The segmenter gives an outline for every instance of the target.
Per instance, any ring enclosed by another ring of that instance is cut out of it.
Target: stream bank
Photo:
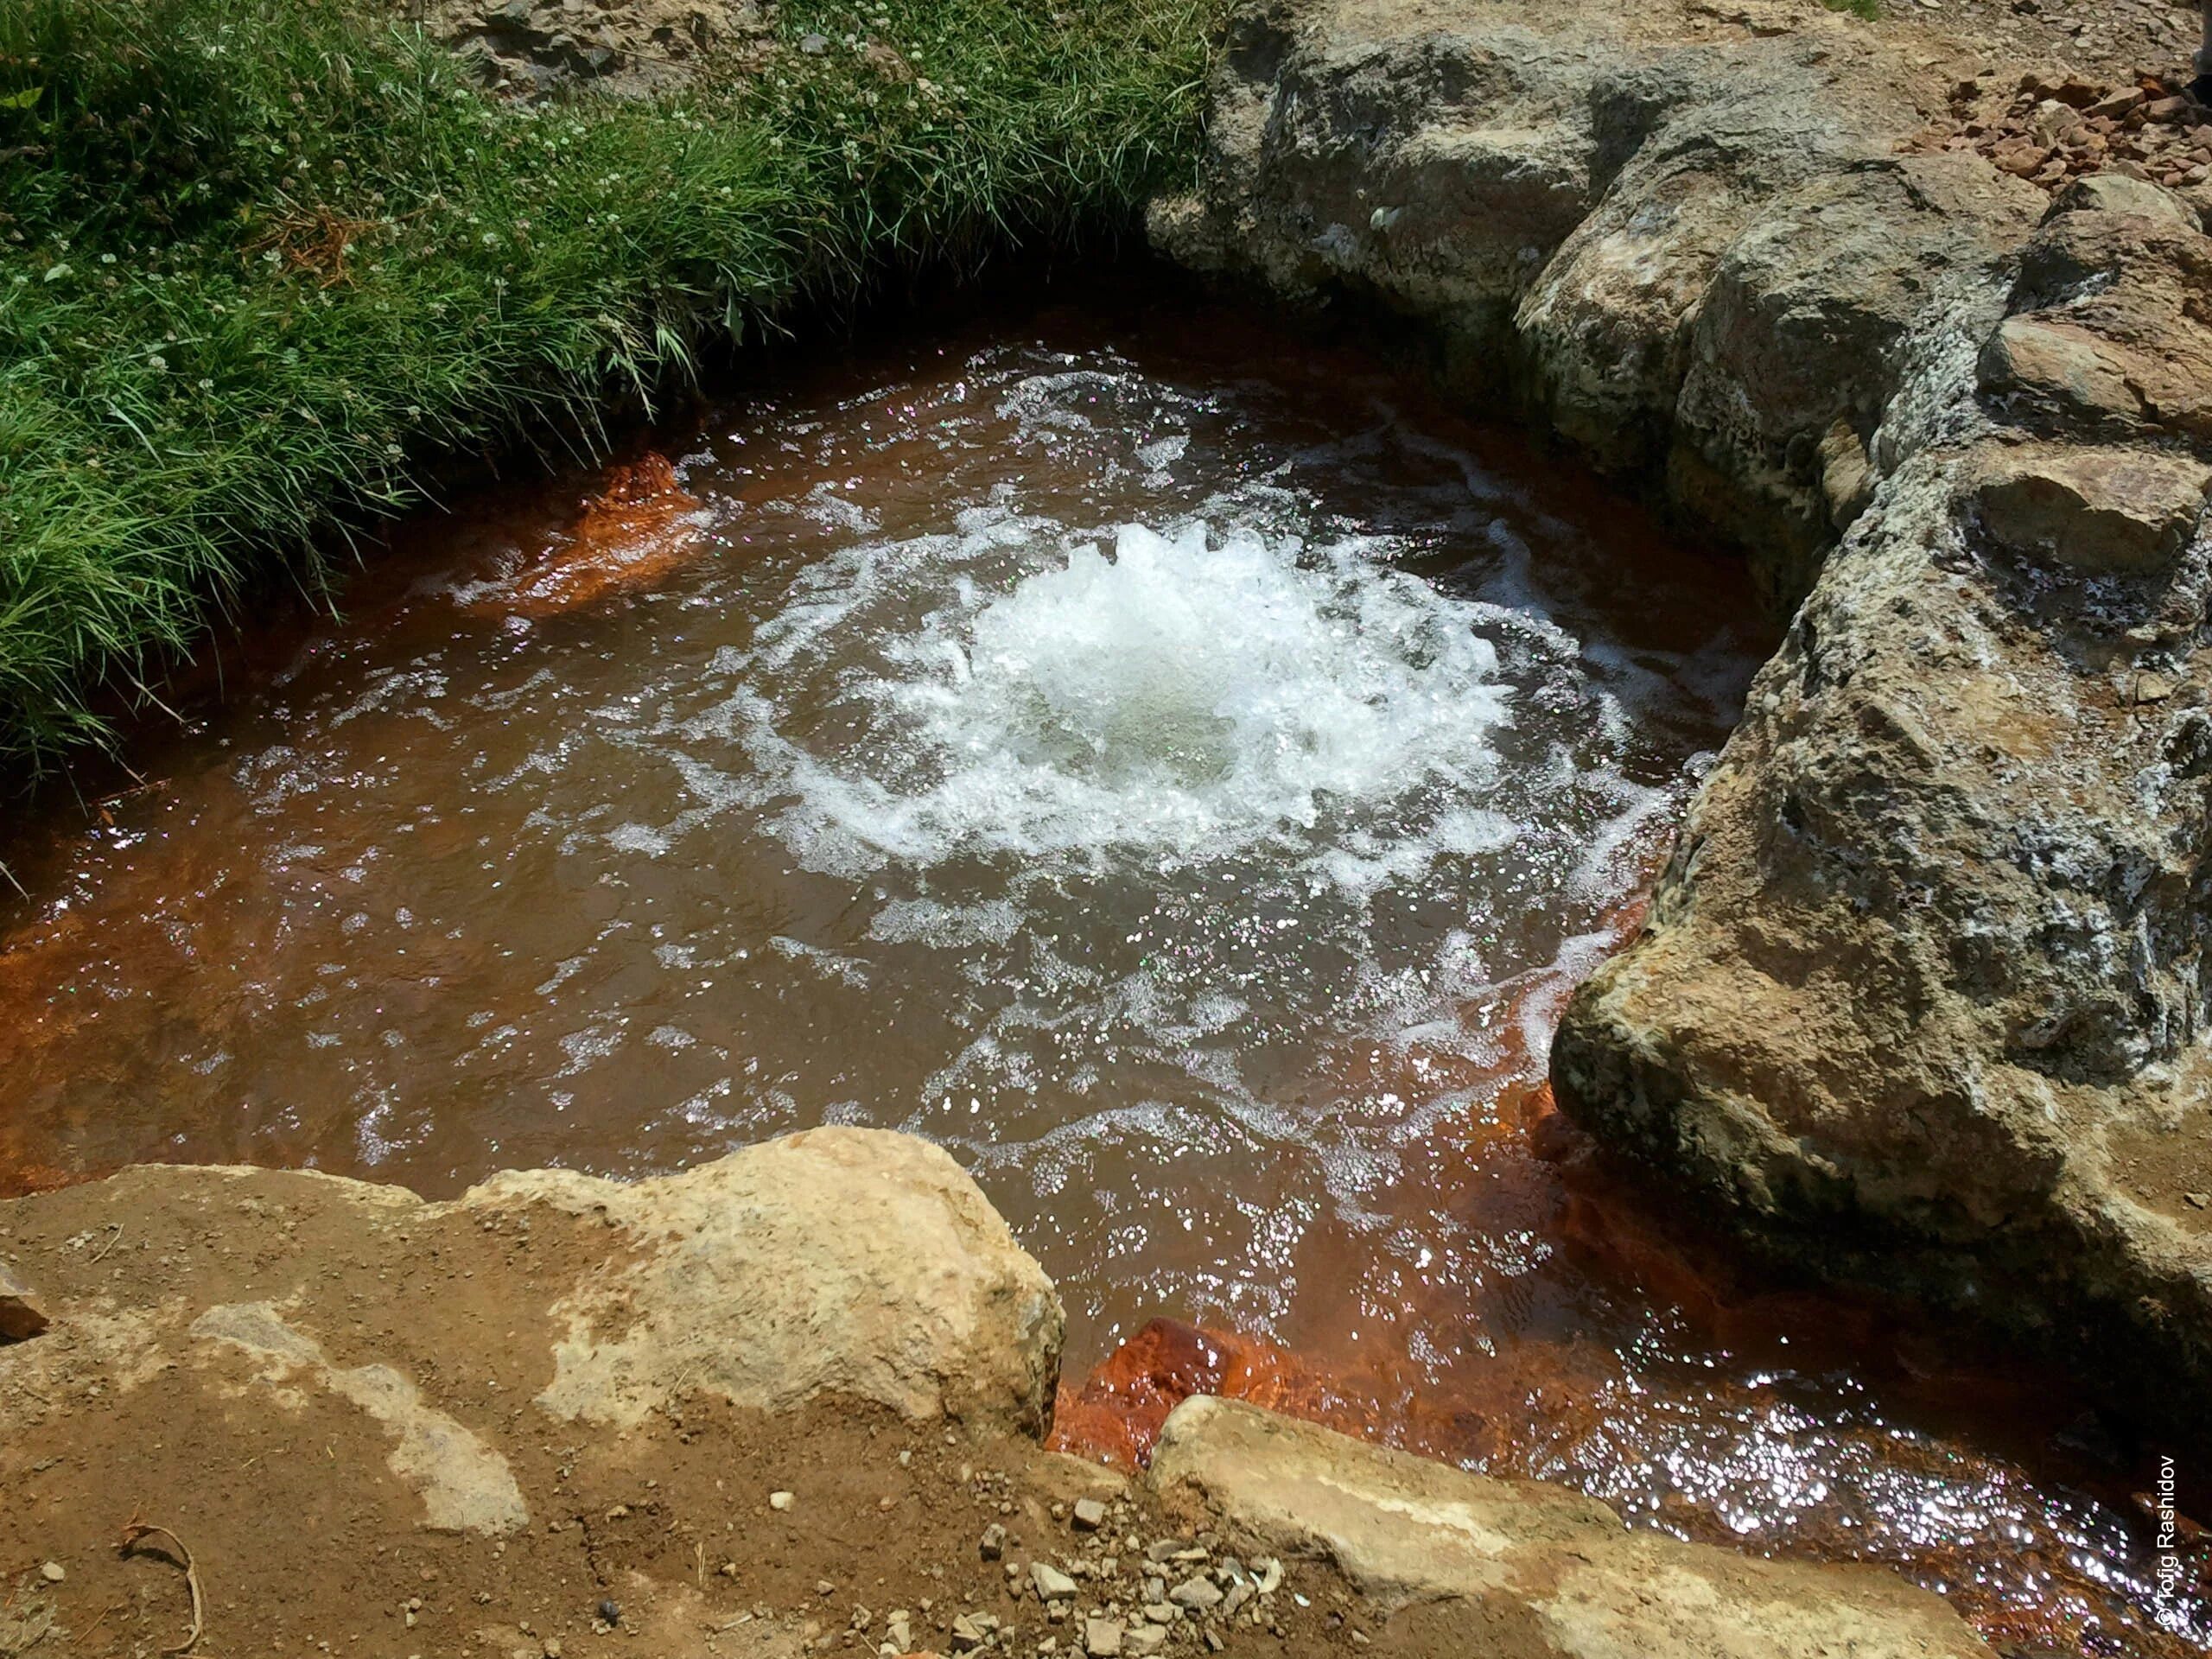
[[[1192,1400],[1170,1420],[1150,1474],[1138,1481],[1039,1449],[1064,1331],[1057,1294],[955,1163],[927,1142],[881,1132],[825,1129],[758,1146],[677,1176],[626,1186],[556,1171],[503,1175],[449,1204],[315,1173],[156,1166],[0,1205],[0,1260],[16,1263],[51,1325],[0,1350],[0,1560],[32,1563],[0,1609],[0,1654],[172,1643],[188,1618],[211,1650],[575,1656],[627,1652],[791,1659],[816,1653],[1208,1654],[1451,1656],[1807,1659],[1848,1649],[1863,1659],[1969,1659],[1989,1653],[1938,1598],[1875,1569],[1774,1564],[1623,1528],[1609,1509],[1554,1487],[1481,1479],[1224,1402]],[[116,1548],[130,1522],[169,1528],[175,1555]]]
[[[1526,417],[1742,544],[1792,625],[1687,821],[1641,934],[1576,995],[1551,1056],[1560,1103],[1599,1137],[1685,1182],[1773,1258],[1998,1323],[2082,1370],[2177,1445],[2197,1444],[2212,1374],[2212,1060],[2205,1039],[2212,803],[2208,737],[2207,327],[2192,302],[2212,257],[2197,200],[2120,170],[2015,176],[1969,145],[1944,148],[1954,98],[2010,75],[1978,42],[1784,3],[1661,10],[1586,0],[1529,23],[1516,7],[1341,3],[1243,8],[1215,83],[1202,188],[1153,207],[1155,243],[1191,266],[1304,305],[1372,308],[1421,329],[1462,397]]]

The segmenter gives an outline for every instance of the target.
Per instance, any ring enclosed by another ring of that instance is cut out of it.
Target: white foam
[[[1002,513],[974,519],[957,535],[849,549],[761,631],[759,664],[785,677],[819,674],[833,685],[763,696],[764,675],[731,702],[747,747],[778,792],[797,798],[778,826],[810,867],[845,874],[891,862],[921,868],[979,855],[1094,861],[1115,854],[1217,857],[1265,844],[1319,855],[1322,823],[1401,804],[1382,861],[1394,877],[1415,873],[1436,847],[1498,842],[1510,828],[1468,807],[1494,768],[1488,734],[1507,715],[1494,646],[1471,626],[1472,607],[1381,563],[1357,540],[1315,548],[1239,526],[1217,534],[1202,523],[1120,528],[1111,554]],[[866,722],[858,741],[841,721],[835,742],[806,728],[791,707],[824,693]],[[1332,856],[1320,867],[1359,885],[1372,880]],[[887,608],[912,620],[880,638]],[[1010,574],[1001,556],[1012,548],[1024,556]]]

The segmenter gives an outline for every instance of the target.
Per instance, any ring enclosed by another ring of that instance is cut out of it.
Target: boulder
[[[1325,1560],[1384,1609],[1428,1604],[1433,1628],[1458,1632],[1462,1652],[1491,1652],[1503,1630],[1526,1631],[1528,1650],[1583,1659],[1989,1659],[1990,1651],[1940,1598],[1875,1568],[1819,1567],[1763,1560],[1627,1528],[1606,1505],[1559,1487],[1484,1478],[1363,1443],[1238,1402],[1194,1395],[1166,1420],[1148,1478],[1164,1503],[1210,1522],[1239,1549]]]
[[[2071,181],[2054,194],[2044,215],[2045,222],[2068,213],[2088,211],[2135,215],[2191,231],[2202,228],[2200,215],[2188,200],[2153,181],[2116,173],[2088,175]]]
[[[1744,39],[1669,40],[1632,8],[1585,4],[1547,15],[1539,29],[1507,12],[1322,1],[1240,10],[1214,85],[1205,167],[1196,193],[1154,204],[1148,223],[1155,245],[1194,270],[1260,283],[1300,307],[1348,302],[1414,320],[1431,339],[1447,379],[1485,406],[1506,400],[1573,442],[1595,465],[1662,489],[1673,505],[1745,547],[1779,610],[1802,595],[1836,528],[1821,446],[1840,420],[1865,449],[1907,366],[1904,345],[1935,316],[1984,329],[2003,313],[2003,258],[2033,226],[2044,196],[1971,156],[1898,155],[1919,115],[1897,90],[1914,73],[1864,34],[1800,14]],[[1863,505],[1871,474],[1842,498]]]
[[[952,1158],[934,1145],[891,1132],[830,1127],[769,1141],[676,1175],[626,1183],[553,1170],[501,1175],[445,1204],[391,1187],[307,1173],[154,1166],[0,1206],[18,1226],[65,1240],[41,1264],[50,1325],[38,1340],[0,1345],[0,1442],[57,1412],[100,1417],[152,1376],[186,1378],[207,1408],[236,1395],[351,1424],[419,1503],[418,1523],[435,1529],[502,1534],[524,1524],[530,1510],[509,1465],[516,1448],[587,1423],[620,1433],[702,1395],[752,1412],[789,1413],[822,1397],[887,1408],[910,1421],[1040,1438],[1049,1424],[1065,1321],[1055,1288]],[[490,1366],[507,1376],[491,1401],[460,1382]]]
[[[496,1177],[463,1201],[486,1211],[537,1205],[605,1219],[631,1247],[590,1273],[556,1309],[567,1328],[554,1349],[555,1373],[538,1402],[556,1416],[632,1423],[666,1403],[677,1386],[710,1389],[740,1405],[773,1412],[827,1393],[878,1402],[919,1421],[950,1416],[1041,1436],[1049,1427],[1065,1319],[1054,1287],[960,1166],[942,1148],[909,1135],[831,1127],[788,1136],[674,1176],[626,1185],[553,1170]]]
[[[2109,211],[2069,211],[2051,216],[2022,251],[2019,277],[2007,308],[2012,315],[1980,355],[1980,383],[2005,415],[2050,432],[2104,438],[2212,440],[2212,322],[2202,297],[2212,289],[2212,241],[2185,216]]]

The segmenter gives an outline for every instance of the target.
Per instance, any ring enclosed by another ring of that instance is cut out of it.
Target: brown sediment
[[[650,450],[635,460],[610,467],[601,492],[588,500],[575,523],[560,540],[504,582],[466,601],[472,611],[541,617],[561,614],[603,600],[653,586],[696,557],[702,543],[699,500],[683,487],[665,455]]]

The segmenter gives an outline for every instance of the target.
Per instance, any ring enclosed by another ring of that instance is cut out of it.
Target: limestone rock
[[[2042,208],[2043,195],[1969,157],[1896,154],[1918,116],[1894,91],[1901,69],[1861,35],[1800,16],[1772,38],[1676,41],[1595,7],[1547,15],[1538,29],[1511,13],[1324,1],[1240,11],[1213,90],[1205,177],[1194,196],[1156,204],[1147,222],[1156,245],[1194,269],[1255,280],[1302,305],[1350,300],[1417,319],[1434,338],[1447,378],[1485,404],[1506,397],[1573,441],[1599,467],[1660,483],[1675,505],[1745,545],[1778,606],[1795,602],[1834,533],[1820,448],[1840,419],[1865,443],[1904,372],[1904,343],[1932,315],[1994,322],[2004,300],[1993,274]]]
[[[1427,1601],[1465,1609],[1468,1652],[1483,1651],[1499,1626],[1529,1628],[1529,1648],[1579,1659],[1710,1659],[1718,1655],[1807,1659],[1850,1653],[1860,1659],[1988,1659],[1989,1650],[1940,1599],[1874,1568],[1815,1567],[1762,1560],[1625,1528],[1605,1505],[1554,1486],[1491,1479],[1360,1442],[1240,1403],[1196,1395],[1178,1407],[1163,1428],[1148,1478],[1165,1501],[1212,1516],[1220,1530],[1249,1546],[1328,1560],[1357,1588],[1388,1607]]]
[[[119,1410],[146,1380],[175,1374],[217,1397],[326,1417],[390,1466],[431,1527],[501,1533],[527,1513],[505,1458],[510,1434],[535,1445],[572,1419],[626,1427],[702,1390],[770,1413],[829,1395],[888,1407],[920,1423],[957,1418],[980,1430],[1041,1435],[1053,1400],[1064,1319],[1056,1292],[959,1166],[938,1147],[891,1132],[830,1128],[756,1146],[683,1173],[627,1185],[560,1171],[502,1175],[449,1203],[429,1203],[402,1189],[302,1173],[141,1166],[98,1183],[15,1202],[28,1212],[67,1217],[72,1234],[103,1234],[124,1216],[133,1238],[219,1235],[239,1245],[238,1262],[129,1277],[121,1294],[81,1255],[56,1255],[44,1306],[53,1323],[37,1340],[0,1344],[0,1441],[28,1433],[62,1402],[99,1400]],[[361,1307],[385,1301],[376,1338],[365,1336]],[[480,1387],[487,1369],[507,1370],[499,1393]],[[555,1236],[568,1242],[556,1253],[531,1245]]]
[[[2046,221],[2066,213],[2089,211],[2130,214],[2160,221],[2190,231],[2202,228],[2200,215],[2186,199],[2157,183],[2114,172],[2075,178],[2055,194],[2044,216]]]
[[[411,0],[409,21],[475,64],[489,84],[510,93],[536,99],[573,82],[588,80],[599,89],[630,97],[668,90],[691,79],[709,51],[764,50],[768,23],[758,0]]]
[[[607,1422],[637,1422],[683,1385],[709,1389],[742,1406],[778,1411],[826,1393],[878,1402],[921,1421],[946,1415],[1041,1435],[1050,1422],[1065,1318],[1052,1285],[952,1158],[933,1144],[888,1132],[828,1127],[773,1141],[678,1175],[627,1185],[554,1170],[495,1177],[464,1201],[488,1211],[536,1204],[605,1217],[633,1246],[634,1258],[606,1265],[561,1305],[569,1332],[555,1349],[556,1375],[538,1399],[554,1414]]]
[[[2212,468],[2183,457],[2124,449],[2036,446],[2000,451],[1981,467],[1974,500],[1986,530],[2013,551],[2095,574],[2155,572],[2171,565],[2194,533],[2212,487]]]

